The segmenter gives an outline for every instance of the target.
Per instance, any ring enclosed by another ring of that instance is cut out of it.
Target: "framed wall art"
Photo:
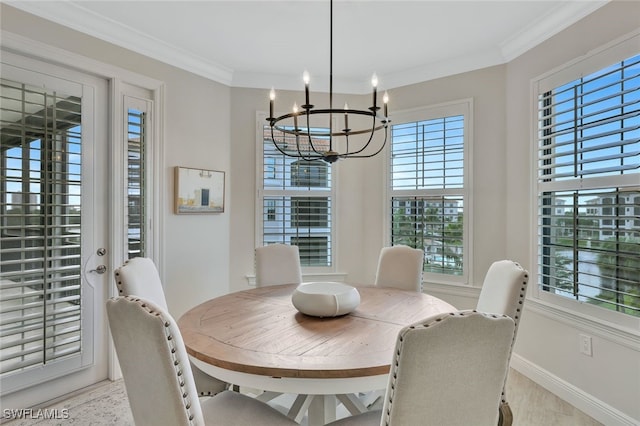
[[[224,203],[225,173],[221,171],[198,169],[176,166],[175,169],[175,214],[196,214],[219,213],[224,212]]]

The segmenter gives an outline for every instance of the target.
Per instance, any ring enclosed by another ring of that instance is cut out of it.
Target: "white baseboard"
[[[511,367],[544,388],[561,398],[591,417],[607,426],[636,426],[640,425],[640,420],[632,418],[600,400],[576,387],[514,353],[513,352],[511,360]]]

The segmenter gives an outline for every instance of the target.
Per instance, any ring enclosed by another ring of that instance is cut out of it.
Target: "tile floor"
[[[116,425],[121,426],[133,426],[132,416],[130,412],[123,381],[119,380],[114,382],[105,381],[82,390],[61,400],[44,405],[48,409],[68,410],[69,418],[64,420],[50,420],[40,419],[3,421],[2,426],[65,426],[69,425],[92,426]],[[601,424],[512,369],[509,376],[507,391],[514,416],[514,426],[601,426]],[[282,408],[294,400],[292,395],[283,395],[272,402]],[[346,416],[346,410],[341,406],[338,411],[338,417]],[[307,425],[304,418],[301,425]]]

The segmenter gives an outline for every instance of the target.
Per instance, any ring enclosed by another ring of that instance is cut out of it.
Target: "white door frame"
[[[154,146],[150,160],[153,164],[151,180],[156,183],[152,188],[152,227],[150,231],[152,235],[159,235],[163,226],[163,193],[160,189],[163,179],[161,171],[163,162],[163,149],[164,95],[165,87],[163,82],[108,64],[55,47],[6,31],[0,31],[3,52],[14,52],[19,55],[29,56],[48,63],[54,67],[69,70],[69,64],[74,64],[75,71],[92,74],[107,80],[110,86],[109,101],[109,109],[110,117],[105,129],[109,133],[106,154],[101,160],[111,166],[111,170],[123,170],[123,164],[121,146],[125,146],[124,133],[119,130],[124,128],[122,82],[151,91],[153,98],[153,124]],[[106,244],[111,255],[106,256],[107,273],[104,274],[104,283],[107,290],[107,297],[117,296],[113,279],[113,269],[123,263],[126,244],[125,232],[110,232]],[[106,204],[112,208],[105,219],[111,229],[122,229],[124,225],[123,213],[125,209],[125,199],[120,191],[115,190],[117,181],[111,180],[109,187],[109,191],[105,196]],[[109,338],[107,351],[108,363],[107,377],[113,380],[121,376],[112,342]],[[158,238],[153,238],[152,243],[149,247],[149,255],[159,265],[163,265],[163,251]],[[18,406],[12,408],[28,407],[40,403],[20,397]],[[105,313],[96,319],[102,323],[95,325],[107,329]],[[67,389],[62,385],[57,388],[70,392],[77,389]],[[3,405],[11,401],[3,398]],[[110,173],[111,177],[120,174]],[[163,267],[159,273],[163,276]],[[93,260],[87,259],[90,265]]]
[[[81,304],[80,310],[81,350],[71,356],[59,358],[38,367],[34,367],[8,374],[3,378],[3,390],[12,402],[11,408],[22,408],[14,406],[30,400],[50,396],[57,396],[60,379],[64,378],[62,389],[84,387],[107,377],[108,358],[106,351],[108,347],[108,333],[103,320],[107,287],[110,281],[106,275],[98,271],[98,265],[108,263],[108,255],[98,256],[97,249],[108,245],[107,213],[101,207],[107,204],[107,191],[99,189],[107,187],[108,172],[103,159],[106,155],[108,143],[108,82],[103,78],[54,66],[45,62],[9,52],[3,52],[2,63],[2,77],[34,87],[44,87],[46,91],[75,96],[82,99],[81,120],[82,156],[81,226],[82,244],[80,260]],[[28,391],[37,385],[35,392]],[[22,396],[26,392],[29,396]]]

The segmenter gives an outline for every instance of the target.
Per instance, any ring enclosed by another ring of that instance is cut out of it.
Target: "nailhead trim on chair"
[[[517,262],[511,261],[513,263],[521,270],[525,273],[524,277],[525,279],[522,283],[520,291],[518,304],[521,305],[517,308],[513,319],[515,327],[514,328],[514,334],[511,346],[511,352],[512,352],[515,341],[517,335],[518,325],[521,314],[523,304],[526,297],[526,290],[528,282],[528,274],[521,265]],[[501,400],[503,404],[507,403],[504,388],[501,396]],[[511,353],[508,358],[511,359]]]
[[[395,390],[395,382],[397,379],[397,371],[399,364],[399,358],[401,353],[404,340],[404,336],[402,334],[397,338],[401,344],[397,350],[392,374],[393,379],[390,384],[390,392],[388,392],[388,408],[384,415],[384,424],[388,426],[390,425],[389,420],[390,412],[393,401]],[[453,312],[437,318],[427,323],[417,325],[426,328],[441,321],[443,317],[447,315],[452,316],[465,316],[474,313],[478,313],[478,310],[465,311]],[[494,314],[486,313],[482,313],[480,314],[494,318],[501,318],[508,317],[505,315]],[[412,325],[408,329],[415,329],[416,325]]]
[[[118,270],[116,270],[114,276],[115,274],[116,284],[117,288],[120,295],[123,295],[122,282],[120,278],[120,274]],[[126,266],[129,262],[129,259],[127,259],[121,267],[122,267]]]
[[[170,350],[170,352],[173,358],[173,363],[182,393],[183,402],[189,421],[193,420],[195,416],[191,411],[192,402],[185,388],[185,383],[182,377],[183,373],[182,369],[179,367],[180,361],[175,356],[177,350],[172,336],[169,331],[170,323],[164,318],[162,318],[162,313],[153,310],[140,299],[132,296],[126,296],[126,299],[133,302],[137,302],[141,307],[145,308],[149,314],[160,317],[164,320],[164,324],[166,337]]]
[[[115,280],[117,289],[120,296],[125,296],[121,278],[120,269],[124,268],[129,264],[131,259],[128,259],[124,261],[123,265],[116,269],[114,273]],[[199,390],[199,396],[213,396],[218,392],[213,392],[210,390]]]

